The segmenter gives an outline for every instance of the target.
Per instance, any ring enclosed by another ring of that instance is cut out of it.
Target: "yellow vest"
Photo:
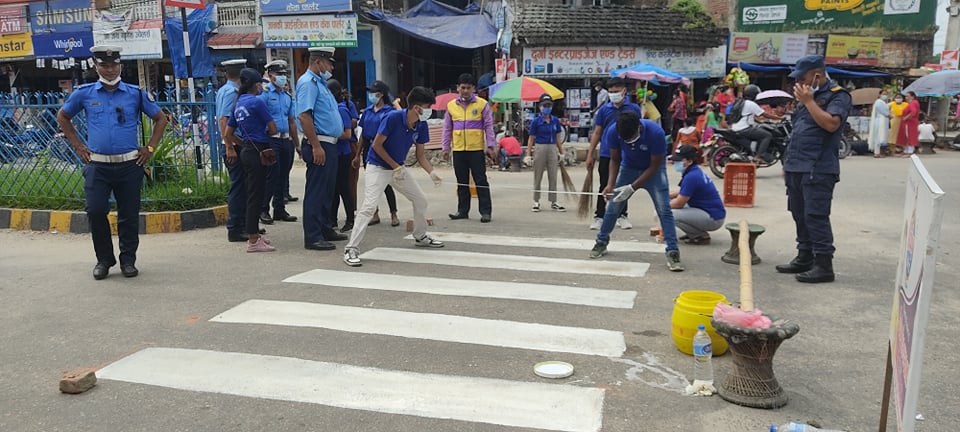
[[[450,101],[447,106],[447,111],[451,118],[453,126],[451,148],[452,151],[471,151],[484,150],[486,145],[483,121],[483,110],[487,105],[487,101],[479,97],[475,97],[475,101],[468,103],[466,107],[459,103],[459,98]]]

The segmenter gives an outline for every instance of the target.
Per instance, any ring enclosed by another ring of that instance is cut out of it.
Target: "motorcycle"
[[[719,178],[723,179],[726,164],[732,162],[743,162],[752,163],[755,157],[757,142],[741,137],[737,132],[730,129],[714,129],[714,136],[702,146],[707,161],[712,173]],[[773,166],[780,162],[785,155],[792,131],[792,126],[788,120],[777,123],[764,123],[759,126],[771,131],[773,138],[769,145],[768,152],[772,157],[771,161],[757,163],[757,168],[763,168]]]

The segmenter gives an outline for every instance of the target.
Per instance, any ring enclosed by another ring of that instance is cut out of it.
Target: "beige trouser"
[[[558,150],[556,144],[535,144],[534,151],[534,189],[533,198],[534,202],[539,202],[541,195],[541,186],[544,170],[547,170],[548,184],[548,198],[551,203],[557,202],[557,172],[559,167],[558,154]]]
[[[426,234],[427,224],[425,216],[428,202],[424,193],[410,171],[406,167],[400,168],[406,172],[403,181],[399,182],[393,181],[393,171],[369,163],[364,173],[365,186],[363,203],[357,212],[355,223],[348,242],[344,248],[348,249],[352,248],[357,249],[365,236],[365,232],[373,215],[377,208],[380,196],[388,185],[412,202],[413,208],[413,235],[415,239],[421,238]]]

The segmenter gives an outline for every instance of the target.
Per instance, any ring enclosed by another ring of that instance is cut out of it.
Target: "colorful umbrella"
[[[626,68],[616,69],[610,72],[610,77],[615,77],[645,81],[650,81],[657,85],[661,83],[681,83],[689,86],[692,81],[676,73],[659,68],[650,64],[641,63]]]
[[[545,93],[549,94],[554,100],[564,98],[563,92],[547,82],[542,80],[526,77],[519,77],[495,84],[490,87],[490,99],[495,102],[507,102],[538,101],[541,95]]]
[[[459,97],[459,92],[451,92],[442,94],[436,96],[436,102],[430,107],[434,110],[446,110],[449,102]]]

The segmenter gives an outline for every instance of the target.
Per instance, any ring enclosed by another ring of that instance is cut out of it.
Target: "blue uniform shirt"
[[[529,134],[534,137],[535,144],[556,144],[556,135],[562,131],[562,127],[558,118],[550,114],[550,121],[548,124],[542,115],[537,115],[531,122],[529,128]]]
[[[111,155],[127,153],[138,149],[138,125],[141,112],[152,118],[160,112],[159,106],[148,98],[146,93],[136,86],[121,82],[113,92],[107,91],[99,81],[81,86],[71,94],[62,107],[63,111],[71,118],[82,110],[86,112],[87,145],[92,153]]]
[[[318,75],[309,70],[298,79],[296,90],[297,114],[311,111],[316,134],[335,137],[342,135],[342,124],[335,98],[329,90],[324,79]]]
[[[384,104],[379,111],[374,111],[373,104],[364,109],[363,114],[358,124],[362,129],[361,136],[367,141],[371,143],[378,131],[383,118],[390,112],[396,110],[390,105]]]
[[[650,167],[651,155],[666,155],[668,149],[666,143],[664,130],[652,120],[641,119],[643,131],[638,141],[630,145],[620,138],[616,125],[616,121],[611,122],[604,131],[603,139],[608,142],[611,150],[615,149],[621,151],[621,167],[627,167],[642,171]]]
[[[629,111],[633,111],[642,117],[641,107],[634,103],[630,102],[629,97],[626,97],[624,102],[618,109],[612,102],[608,102],[599,109],[594,119],[594,124],[601,127],[604,131],[610,123],[615,122],[618,115],[623,112]],[[609,144],[601,137],[599,155],[601,157],[610,157]]]
[[[708,213],[711,218],[715,220],[721,220],[725,218],[726,214],[725,208],[717,190],[713,182],[698,165],[691,165],[684,173],[680,183],[680,189],[679,194],[689,198],[687,202],[689,207],[700,209]]]
[[[240,96],[235,108],[234,114],[228,121],[227,125],[244,132],[245,138],[258,143],[264,143],[268,142],[267,126],[269,122],[273,120],[263,100],[256,96],[249,94],[245,94]]]
[[[852,107],[851,97],[846,90],[831,81],[819,89],[814,95],[815,102],[823,109],[832,115],[840,117],[841,125],[835,132],[829,133],[817,124],[804,105],[798,103],[792,117],[793,128],[789,144],[786,150],[784,165],[784,172],[793,172],[829,174],[839,174],[839,160],[838,155],[840,139],[842,135],[843,126]]]
[[[229,118],[233,116],[233,112],[239,95],[239,84],[228,80],[225,84],[218,89],[216,96],[216,114],[218,123],[220,117],[225,117]],[[242,136],[241,132],[237,130],[236,135],[238,136]]]
[[[278,133],[285,134],[289,133],[289,117],[296,117],[292,97],[286,92],[270,83],[263,85],[263,90],[258,97],[265,102],[269,114],[276,124]]]
[[[347,100],[342,103],[345,103],[349,111],[352,120],[360,119],[359,118],[359,113],[357,109],[356,105],[353,101],[349,100]]]
[[[344,102],[338,103],[338,110],[342,123],[341,135],[343,130],[352,128],[352,118],[348,108]],[[337,144],[338,154],[343,155],[348,155],[352,153],[351,143],[352,139],[338,139]]]
[[[402,164],[406,157],[412,144],[424,144],[430,140],[428,124],[419,120],[413,129],[407,128],[407,109],[394,111],[384,116],[377,133],[386,137],[383,147],[395,162]],[[367,163],[390,169],[392,168],[381,159],[377,153],[371,149],[367,157]]]

